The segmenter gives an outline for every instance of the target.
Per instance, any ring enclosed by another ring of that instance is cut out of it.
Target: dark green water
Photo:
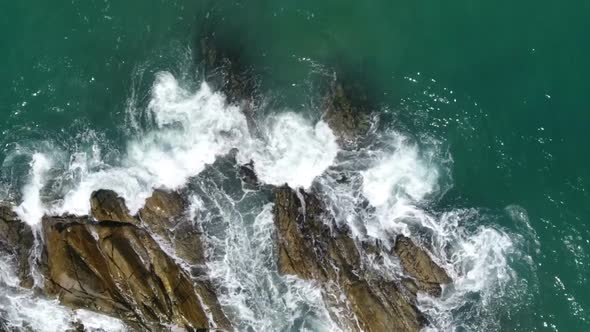
[[[107,145],[122,147],[128,135],[125,113],[131,93],[146,95],[156,70],[170,70],[180,75],[182,57],[194,58],[198,37],[203,30],[214,31],[240,48],[245,61],[261,72],[262,89],[280,94],[283,104],[296,108],[307,101],[309,75],[314,63],[340,70],[363,84],[373,100],[387,110],[388,125],[417,135],[426,134],[436,137],[449,149],[453,159],[453,187],[436,208],[478,207],[498,215],[494,223],[524,237],[524,252],[509,259],[518,280],[526,283],[526,296],[506,296],[506,301],[493,307],[502,331],[590,331],[590,153],[586,146],[590,119],[588,104],[590,68],[590,44],[588,38],[590,3],[576,0],[566,5],[560,2],[456,1],[452,3],[425,1],[195,1],[61,1],[47,2],[25,0],[0,3],[0,117],[2,176],[1,196],[17,199],[27,170],[28,159],[13,158],[15,151],[33,151],[49,137],[62,148],[74,150],[83,145],[89,128]],[[508,206],[525,208],[530,227],[504,213]],[[517,257],[528,256],[532,259],[532,267]]]

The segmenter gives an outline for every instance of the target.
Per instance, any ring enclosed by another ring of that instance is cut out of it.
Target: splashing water
[[[128,141],[126,152],[117,165],[109,165],[101,159],[101,150],[95,144],[90,155],[77,150],[61,173],[70,180],[62,199],[45,203],[40,193],[45,185],[48,172],[56,165],[49,150],[33,154],[30,180],[23,190],[23,202],[17,209],[18,216],[31,225],[37,224],[44,214],[87,214],[90,209],[89,197],[94,190],[111,189],[124,198],[132,213],[136,212],[155,188],[177,189],[189,185],[193,199],[191,214],[203,231],[207,245],[209,274],[217,286],[219,299],[238,330],[338,330],[323,301],[321,288],[313,283],[278,275],[272,240],[273,235],[272,206],[268,204],[268,192],[243,190],[234,170],[210,166],[236,148],[236,161],[242,164],[253,161],[259,181],[268,184],[317,189],[338,223],[349,225],[355,237],[377,239],[390,246],[394,234],[403,233],[430,250],[435,261],[445,268],[454,281],[439,299],[420,294],[419,307],[432,320],[433,328],[447,331],[460,329],[462,314],[479,312],[503,294],[503,290],[515,277],[506,259],[516,249],[513,239],[501,230],[481,225],[467,229],[465,219],[477,224],[481,215],[474,209],[435,213],[428,207],[448,189],[442,184],[450,172],[448,154],[442,153],[437,144],[422,144],[398,132],[375,133],[371,145],[351,151],[340,150],[334,135],[325,122],[313,123],[301,115],[290,112],[274,113],[259,123],[259,136],[251,135],[246,118],[238,106],[227,104],[224,96],[202,83],[194,93],[183,87],[171,73],[157,73],[146,111],[154,122],[155,128]],[[51,301],[33,299],[32,295],[18,291],[32,304],[52,308],[56,326],[67,326],[74,315]],[[92,325],[107,324],[101,319],[95,322],[89,312],[76,312]],[[34,318],[13,315],[8,321],[34,323]],[[402,273],[396,262],[391,261],[388,269]],[[118,323],[111,322],[108,330],[117,330]]]
[[[434,212],[428,207],[448,189],[442,185],[445,181],[442,176],[449,177],[449,156],[441,152],[436,142],[420,147],[416,141],[397,131],[374,136],[372,147],[339,156],[336,165],[337,171],[327,173],[318,180],[324,198],[337,221],[350,227],[358,239],[377,239],[388,247],[397,234],[402,233],[429,250],[434,261],[444,268],[454,282],[445,288],[441,298],[434,298],[424,294],[419,295],[419,307],[428,317],[433,325],[426,330],[439,331],[454,331],[463,328],[476,329],[491,325],[494,320],[484,314],[491,304],[497,305],[497,300],[508,294],[506,289],[516,278],[507,258],[516,250],[514,239],[501,230],[478,224],[487,218],[475,209],[459,209],[441,213]],[[384,273],[389,275],[397,269],[397,278],[403,274],[394,261]],[[373,266],[377,270],[383,270],[383,266]],[[341,180],[345,173],[345,181]]]
[[[72,322],[83,322],[87,331],[105,331],[122,332],[126,331],[124,324],[118,320],[107,316],[84,310],[72,310],[60,305],[58,300],[48,300],[35,295],[32,290],[21,288],[10,257],[5,256],[0,258],[0,317],[5,320],[8,328],[23,331],[29,330],[43,332],[60,332],[75,328]]]
[[[332,162],[338,151],[335,137],[325,123],[319,122],[314,126],[297,114],[291,113],[282,113],[268,119],[264,128],[264,137],[255,138],[250,135],[246,119],[237,106],[227,105],[222,94],[213,92],[205,82],[194,94],[186,91],[170,73],[162,72],[157,75],[152,90],[152,98],[146,110],[153,115],[157,129],[129,142],[127,152],[120,166],[104,167],[94,170],[92,166],[97,164],[97,155],[87,159],[83,153],[76,156],[66,172],[78,174],[78,181],[64,196],[60,203],[44,208],[38,196],[43,184],[43,175],[51,165],[50,153],[36,153],[34,158],[31,183],[25,189],[24,201],[18,208],[19,216],[29,223],[37,223],[44,213],[86,215],[90,209],[89,197],[94,190],[109,188],[125,198],[131,213],[137,212],[155,188],[177,189],[185,184],[189,178],[198,174],[208,165],[234,148],[239,149],[238,160],[245,162],[254,161],[261,180],[271,184],[288,184],[294,187],[309,187],[313,179],[324,171]]]
[[[47,172],[51,167],[51,163],[42,153],[33,154],[31,163],[30,180],[23,189],[23,201],[15,210],[20,219],[26,222],[31,226],[39,224],[44,214],[44,206],[41,200],[40,194],[45,182],[45,176]]]

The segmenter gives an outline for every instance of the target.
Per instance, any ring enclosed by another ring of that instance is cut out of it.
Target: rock
[[[342,83],[337,81],[333,85],[326,99],[324,108],[326,109],[322,119],[329,125],[341,144],[346,144],[354,141],[368,132],[370,125],[369,110],[367,109],[366,102],[362,98],[356,99],[351,97],[355,92],[346,90]]]
[[[224,92],[230,104],[236,104],[245,106],[247,111],[252,111],[253,102],[256,98],[257,82],[253,70],[243,63],[241,54],[242,50],[236,48],[235,43],[224,43],[217,37],[212,35],[201,39],[200,43],[202,56],[205,68],[206,76],[207,81],[215,88]]]
[[[363,265],[360,250],[346,229],[338,228],[333,221],[325,224],[326,216],[321,201],[312,194],[295,191],[286,186],[275,189],[274,221],[276,228],[279,273],[293,275],[303,279],[319,281],[323,288],[325,301],[332,310],[342,312],[338,316],[347,320],[338,322],[344,330],[365,331],[418,331],[428,323],[413,303],[411,298],[407,298],[397,284],[375,275],[370,275]],[[340,293],[344,294],[345,300],[341,299]]]
[[[140,209],[134,219],[139,221],[153,235],[166,242],[165,246],[170,245],[174,252],[173,254],[181,260],[183,265],[187,264],[193,278],[200,281],[195,287],[200,298],[213,314],[218,317],[226,317],[218,303],[214,289],[209,281],[204,267],[205,257],[201,237],[201,233],[186,214],[187,202],[178,192],[161,190],[155,190],[152,195],[146,201],[144,207]],[[119,211],[127,211],[124,200],[118,197],[114,192],[103,191],[102,197],[108,197],[111,201],[115,200],[116,204],[110,203],[107,206],[113,206]],[[114,219],[113,221],[125,222],[126,214],[115,214],[124,216],[123,220]],[[109,215],[116,215],[104,208]]]
[[[250,161],[249,163],[239,166],[239,176],[242,181],[246,186],[246,188],[257,189],[260,187],[260,183],[256,174],[254,167],[254,162]]]
[[[166,324],[173,324],[191,329],[204,328],[215,328],[230,329],[229,320],[218,309],[212,310],[207,304],[220,307],[216,300],[212,303],[206,303],[200,299],[210,297],[209,293],[201,294],[188,276],[159,246],[146,230],[126,222],[103,221],[96,224],[87,218],[61,217],[45,217],[42,222],[46,248],[47,268],[45,291],[49,295],[57,296],[62,303],[74,308],[84,308],[120,318],[140,330],[162,330]]]
[[[185,214],[187,208],[187,204],[183,197],[177,192],[170,192],[162,190],[155,190],[151,197],[147,199],[145,205],[138,213],[139,218],[151,231],[171,244],[175,251],[176,255],[190,265],[204,264],[204,259],[203,246],[200,238],[201,234]]]
[[[13,210],[13,206],[8,204],[0,203],[0,250],[14,255],[17,267],[19,277],[22,287],[30,288],[34,285],[30,270],[29,257],[34,244],[34,236],[30,227],[26,224],[19,220]]]
[[[393,250],[398,257],[404,270],[411,276],[415,286],[409,286],[410,290],[415,294],[417,290],[425,292],[433,296],[437,297],[441,295],[441,285],[453,282],[446,272],[434,262],[427,252],[418,246],[410,239],[402,235],[398,235],[396,239]]]
[[[124,199],[120,197],[114,192],[110,190],[99,190],[92,193],[91,198],[91,215],[98,221],[113,221],[133,223],[137,222],[136,218],[131,216],[128,209],[125,204]]]

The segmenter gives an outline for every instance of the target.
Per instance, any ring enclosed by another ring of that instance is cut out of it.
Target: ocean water
[[[402,233],[434,244],[433,255],[455,280],[439,300],[421,296],[420,306],[439,331],[590,331],[590,155],[585,145],[590,119],[587,103],[590,50],[586,35],[590,5],[586,2],[473,2],[331,1],[68,1],[46,2],[26,0],[0,3],[0,199],[17,203],[20,217],[35,228],[42,213],[87,213],[89,193],[104,186],[124,196],[132,210],[138,209],[153,187],[191,187],[191,210],[205,232],[212,276],[219,286],[220,301],[239,330],[337,330],[315,285],[278,275],[268,240],[272,233],[272,207],[267,192],[247,192],[240,187],[225,154],[236,147],[238,161],[254,160],[262,182],[313,188],[322,194],[338,221],[349,225],[360,237],[381,238],[388,232]],[[257,114],[258,134],[249,133],[247,122],[237,106],[225,105],[223,95],[212,90],[199,76],[199,37],[208,32],[240,52],[241,59],[256,71],[260,92],[271,102]],[[84,311],[72,311],[17,286],[9,257],[0,258],[0,313],[16,326],[42,331],[61,331],[76,317],[96,329],[123,330],[120,322]],[[331,130],[321,120],[319,82],[335,75],[358,84],[360,94],[366,95],[378,120],[362,148],[353,152],[337,145]],[[395,275],[395,261],[374,267]],[[370,211],[355,208],[364,198],[372,205]],[[352,181],[345,186],[337,180],[342,172]]]

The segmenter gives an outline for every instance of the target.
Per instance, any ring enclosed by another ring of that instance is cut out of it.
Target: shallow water
[[[590,114],[586,111],[587,78],[590,72],[586,39],[588,4],[578,1],[566,5],[548,2],[435,4],[426,2],[374,1],[367,3],[348,1],[145,1],[118,2],[103,1],[40,3],[29,0],[0,4],[0,115],[1,198],[20,204],[19,215],[34,225],[44,211],[86,213],[90,191],[105,186],[125,196],[134,211],[155,185],[175,188],[189,184],[194,194],[194,212],[206,233],[213,260],[209,265],[220,285],[221,301],[242,330],[328,330],[334,328],[314,286],[278,276],[266,238],[272,233],[268,193],[243,192],[230,165],[207,166],[233,148],[239,148],[238,160],[256,160],[262,181],[273,184],[286,182],[320,191],[339,222],[349,224],[359,235],[379,238],[388,232],[402,232],[435,244],[435,256],[456,280],[439,301],[421,297],[421,307],[442,331],[585,331],[590,329],[590,258],[589,199],[590,161],[584,145]],[[218,37],[240,51],[242,58],[259,72],[260,91],[273,102],[259,113],[260,134],[252,135],[239,109],[223,105],[223,96],[214,94],[198,79],[198,36],[204,31],[217,31]],[[360,151],[350,152],[336,146],[330,130],[320,120],[319,83],[335,71],[363,87],[380,121]],[[46,319],[74,315],[63,310],[14,287],[9,274],[2,274],[0,311],[8,298],[17,292],[34,313],[47,307]],[[29,326],[59,330],[59,325],[29,321]],[[355,209],[366,197],[372,209]],[[343,186],[337,178],[343,171],[350,183]],[[396,273],[394,265],[374,268]]]

